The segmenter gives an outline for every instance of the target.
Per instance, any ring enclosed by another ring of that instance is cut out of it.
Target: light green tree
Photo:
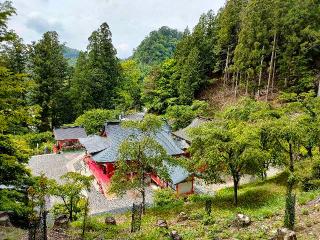
[[[69,172],[64,175],[61,178],[63,182],[61,185],[56,182],[51,183],[51,194],[52,194],[62,199],[65,210],[69,213],[69,220],[72,221],[76,219],[78,214],[83,209],[79,209],[79,204],[80,200],[84,198],[83,191],[89,191],[93,177],[84,176],[79,173],[73,172]]]
[[[168,180],[168,167],[165,163],[165,160],[170,162],[170,158],[162,146],[155,140],[154,136],[161,127],[163,122],[157,117],[153,115],[146,115],[144,119],[140,122],[134,121],[126,121],[122,123],[122,127],[133,129],[133,134],[121,144],[119,151],[119,158],[116,164],[116,170],[111,180],[111,184],[110,191],[119,195],[123,195],[127,190],[136,190],[141,194],[143,209],[145,208],[146,180],[148,173],[155,172],[158,176],[164,180]]]

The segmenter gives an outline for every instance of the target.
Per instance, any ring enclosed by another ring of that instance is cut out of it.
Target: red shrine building
[[[116,170],[115,165],[118,159],[118,154],[119,148],[122,142],[132,135],[137,134],[136,130],[128,128],[123,128],[121,125],[121,121],[132,120],[140,121],[143,117],[142,112],[137,114],[128,116],[118,121],[107,122],[104,126],[101,136],[95,135],[79,139],[80,143],[85,147],[86,151],[85,162],[94,176],[99,186],[102,193],[105,193],[113,175]],[[194,185],[193,187],[194,180],[192,175],[185,169],[180,166],[176,165],[175,166],[171,165],[167,162],[165,162],[171,180],[167,182],[163,180],[155,173],[148,173],[148,183],[153,183],[163,188],[166,187],[170,187],[175,190],[178,194],[190,194],[194,192]],[[155,140],[165,149],[168,155],[175,157],[183,156],[186,153],[179,147],[179,143],[172,137],[170,129],[168,126],[163,126],[154,136]]]
[[[63,127],[61,128],[55,128],[53,131],[54,136],[56,143],[53,147],[53,151],[54,153],[58,153],[62,150],[73,150],[82,148],[82,146],[79,141],[79,138],[83,138],[87,137],[86,130],[82,127]]]

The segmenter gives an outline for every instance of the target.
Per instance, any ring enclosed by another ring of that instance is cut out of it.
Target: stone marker
[[[178,216],[177,222],[180,222],[188,220],[188,216],[185,212],[181,212]]]
[[[167,224],[166,220],[163,220],[161,219],[157,221],[157,226],[163,228],[168,228],[168,224]]]
[[[106,225],[116,225],[116,221],[114,217],[108,216],[110,217],[106,217],[105,222]]]
[[[247,216],[243,214],[237,214],[236,217],[235,221],[235,225],[238,227],[246,227],[250,225],[251,223],[251,219]]]
[[[286,228],[281,228],[279,229],[278,229],[275,235],[272,239],[273,240],[297,240],[296,233],[293,231]]]
[[[170,233],[170,237],[174,240],[182,240],[182,238],[178,233],[177,231],[173,231]]]

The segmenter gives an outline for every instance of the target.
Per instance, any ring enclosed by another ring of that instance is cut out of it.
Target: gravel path
[[[61,176],[70,171],[78,171],[85,175],[90,175],[90,170],[83,164],[82,159],[84,152],[73,152],[75,153],[54,154],[40,155],[31,157],[29,163],[29,167],[34,175],[38,176],[43,173],[46,176],[51,179],[54,179],[60,183],[62,182],[60,178]],[[122,197],[110,197],[106,198],[103,194],[101,194],[98,190],[97,184],[93,184],[91,188],[90,192],[86,192],[86,195],[89,196],[89,206],[91,214],[112,213],[120,213],[129,210],[134,202],[140,201],[140,198],[136,196],[132,193],[127,194]],[[152,202],[152,191],[151,187],[146,189],[146,203],[150,205]],[[49,207],[60,201],[55,198],[51,198],[49,201]]]
[[[204,193],[213,195],[215,191],[216,191],[233,186],[233,182],[231,178],[227,178],[225,183],[217,184],[205,184],[203,180],[197,179],[195,181],[195,192],[198,193]],[[255,176],[246,175],[242,177],[240,181],[240,185],[246,184],[252,182],[259,180],[259,178]],[[267,172],[267,176],[270,177],[274,176],[276,175],[282,171],[281,169],[271,167]]]
[[[83,162],[82,159],[84,152],[72,152],[74,153],[53,154],[34,156],[29,160],[29,165],[34,175],[39,175],[43,173],[49,178],[54,179],[61,183],[61,176],[70,171],[77,171],[85,175],[91,175],[90,171]],[[121,213],[130,209],[133,203],[141,201],[139,196],[138,196],[132,192],[127,193],[122,197],[105,196],[99,192],[97,184],[93,183],[90,192],[85,193],[89,198],[89,206],[91,214],[114,213]],[[233,182],[229,179],[223,184],[206,184],[202,181],[196,178],[195,185],[195,191],[198,193],[203,193],[212,194],[216,191],[224,188],[233,186]],[[152,203],[152,199],[153,191],[152,187],[149,187],[146,192],[146,203],[150,206]],[[258,179],[250,176],[244,176],[241,180],[241,184],[252,182]],[[274,176],[282,170],[271,168],[267,173],[269,177]],[[58,201],[58,200],[53,197],[50,201],[50,207]]]

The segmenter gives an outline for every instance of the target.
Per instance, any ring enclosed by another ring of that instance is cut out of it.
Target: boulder
[[[116,221],[114,217],[108,216],[110,217],[106,217],[105,222],[106,225],[116,225]]]
[[[170,233],[170,237],[174,240],[182,240],[182,238],[178,233],[177,231],[173,231]]]
[[[4,211],[0,211],[0,226],[11,227],[12,225],[10,221],[10,212]]]
[[[296,233],[293,231],[286,228],[280,228],[282,229],[278,229],[275,235],[272,239],[273,240],[297,240]]]
[[[251,223],[251,219],[247,216],[243,214],[237,214],[236,217],[235,221],[235,225],[238,227],[246,227],[250,225]]]
[[[177,222],[180,222],[188,220],[188,216],[185,212],[181,212],[178,216]]]
[[[166,228],[167,230],[168,226],[167,221],[165,220],[159,219],[161,220],[158,220],[156,225],[161,228]]]
[[[67,228],[69,223],[69,219],[67,215],[63,214],[65,215],[61,215],[57,217],[54,221],[54,226],[52,227],[56,229],[59,228]]]

